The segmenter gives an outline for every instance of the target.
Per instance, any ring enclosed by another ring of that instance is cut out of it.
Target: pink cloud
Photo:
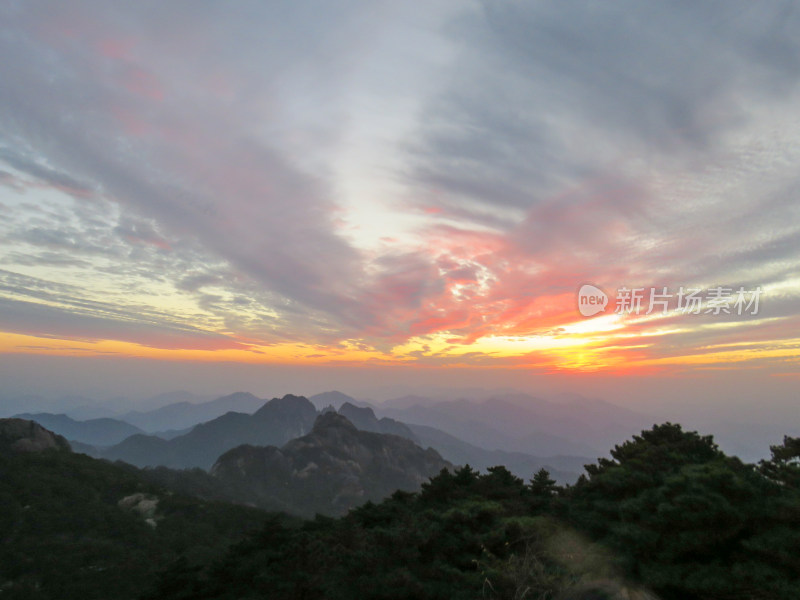
[[[164,100],[164,88],[158,77],[149,71],[137,66],[127,66],[124,70],[121,76],[121,83],[130,93],[135,94],[153,101],[160,102]]]
[[[116,60],[128,60],[135,45],[134,39],[130,37],[116,38],[107,37],[99,40],[96,44],[97,49],[104,57]]]

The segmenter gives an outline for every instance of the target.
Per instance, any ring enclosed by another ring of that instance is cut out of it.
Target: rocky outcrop
[[[40,452],[48,450],[71,451],[70,445],[65,438],[50,431],[33,421],[22,419],[13,418],[9,419],[0,419],[0,451],[23,452]]]
[[[92,446],[109,446],[117,443],[132,435],[144,433],[138,428],[123,421],[110,418],[102,418],[79,421],[75,420],[64,414],[40,413],[33,414],[29,413],[15,415],[15,417],[35,421],[47,429],[65,437],[69,440]]]
[[[274,447],[241,446],[221,455],[210,472],[239,496],[261,506],[301,514],[340,514],[369,500],[378,501],[398,490],[417,491],[423,482],[452,465],[431,448],[426,450],[401,436],[360,431],[345,417],[333,411],[319,415],[310,434],[290,441],[280,448]]]
[[[118,505],[121,509],[135,513],[142,517],[148,525],[155,528],[158,520],[157,513],[159,498],[150,494],[137,493],[124,497],[118,501]]]

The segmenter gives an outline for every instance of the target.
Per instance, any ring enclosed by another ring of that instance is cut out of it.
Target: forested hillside
[[[526,482],[499,465],[481,473],[469,467],[442,470],[416,493],[399,491],[380,503],[368,502],[340,518],[322,517],[306,520],[176,493],[179,488],[212,498],[219,493],[206,473],[140,470],[71,453],[65,440],[28,421],[4,420],[0,430],[0,596],[4,598],[220,599],[521,599],[797,600],[800,590],[800,439],[786,437],[783,444],[772,448],[772,459],[753,466],[722,453],[710,438],[669,423],[655,427],[614,448],[610,458],[599,459],[574,486],[560,487],[543,468]],[[349,448],[352,435],[328,441]],[[341,416],[327,416],[353,429]]]
[[[200,570],[173,569],[164,576],[154,599],[314,598],[339,599],[364,598],[418,599],[533,598],[539,599],[584,598],[602,599],[659,597],[665,600],[769,599],[796,600],[800,595],[800,476],[798,440],[789,438],[773,450],[773,460],[754,467],[721,453],[710,438],[683,431],[679,426],[665,423],[613,449],[613,459],[600,459],[574,487],[561,488],[542,470],[526,483],[499,466],[482,475],[467,467],[437,475],[418,494],[398,493],[380,504],[369,503],[336,520],[328,518],[288,524],[273,519],[263,531]]]
[[[146,593],[158,572],[178,560],[188,567],[207,563],[249,532],[259,530],[267,517],[263,512],[242,506],[201,500],[177,494],[150,482],[136,468],[109,463],[71,452],[63,439],[28,421],[0,419],[0,598],[56,600],[131,599]]]

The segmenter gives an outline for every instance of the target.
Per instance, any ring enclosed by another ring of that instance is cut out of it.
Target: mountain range
[[[390,418],[385,417],[378,419],[373,409],[367,406],[360,407],[356,406],[347,400],[339,408],[337,412],[345,417],[359,429],[368,432],[390,434],[397,435],[408,439],[420,445],[420,440],[406,424]]]
[[[185,400],[168,404],[162,407],[147,411],[129,411],[119,418],[138,427],[146,432],[152,433],[168,430],[180,430],[189,428],[199,423],[209,421],[230,412],[251,414],[258,410],[264,404],[264,400],[258,398],[251,393],[243,392],[237,392],[209,401],[198,403]]]
[[[466,399],[437,401],[421,397],[405,397],[381,404],[378,408],[382,414],[410,424],[434,427],[476,446],[510,452],[519,452],[536,456],[563,455],[595,456],[602,453],[620,439],[626,439],[652,424],[655,418],[600,400],[574,396],[559,402],[551,402],[526,394],[517,393],[495,396],[479,401]]]
[[[468,443],[439,429],[422,425],[408,425],[409,429],[413,432],[421,447],[433,447],[446,459],[456,465],[468,465],[479,470],[485,470],[492,466],[502,465],[519,477],[528,478],[541,469],[546,469],[554,480],[562,484],[572,484],[583,470],[585,464],[592,462],[588,457],[559,455],[549,456],[535,456],[519,452],[509,452],[501,450],[488,450]]]
[[[240,444],[216,457],[209,472],[198,470],[175,471],[164,467],[142,471],[116,463],[117,467],[165,488],[208,500],[222,500],[303,516],[344,514],[349,509],[369,501],[379,501],[398,490],[414,492],[426,481],[444,469],[452,469],[453,465],[432,448],[423,449],[407,438],[392,434],[359,430],[345,416],[334,411],[327,411],[318,415],[306,398],[287,395],[269,402],[252,416],[254,425],[263,425],[263,421],[280,414],[282,418],[271,420],[285,434],[296,424],[287,418],[293,415],[302,424],[305,417],[313,417],[308,433],[294,436],[280,444]],[[0,419],[0,451],[13,454],[52,451],[72,455],[72,449],[66,439],[33,421],[20,419]],[[157,503],[150,503],[145,516],[155,520]],[[150,496],[140,494],[132,505],[139,504]]]
[[[133,435],[142,434],[142,430],[124,421],[110,418],[100,418],[83,421],[75,420],[65,414],[38,413],[34,414],[26,413],[21,413],[13,416],[16,418],[35,421],[47,429],[54,431],[70,440],[76,440],[84,444],[99,446],[108,446],[116,444]]]
[[[398,490],[413,492],[419,490],[421,484],[440,472],[453,466],[431,448],[423,449],[410,440],[400,436],[359,430],[345,416],[329,410],[317,418],[310,433],[292,440],[281,447],[242,445],[226,452],[215,463],[209,472],[237,497],[246,498],[257,506],[311,516],[315,514],[344,514],[348,510],[367,501],[379,501]]]
[[[278,446],[310,432],[318,412],[307,398],[287,394],[282,398],[275,398],[267,402],[259,401],[263,405],[251,415],[239,412],[228,412],[207,422],[198,424],[187,433],[168,440],[152,435],[134,435],[107,449],[98,451],[99,456],[115,460],[121,460],[140,467],[159,465],[174,468],[186,468],[199,467],[208,470],[221,454],[237,446],[245,444],[262,446],[271,445]]]
[[[278,446],[240,445],[220,455],[210,470],[141,469],[72,452],[66,439],[29,420],[0,418],[0,594],[4,598],[79,599],[187,598],[302,597],[437,598],[490,596],[511,598],[528,589],[545,590],[548,598],[655,597],[630,589],[637,582],[656,588],[661,598],[795,598],[797,588],[798,439],[786,436],[783,445],[771,447],[772,459],[753,466],[721,452],[712,439],[670,423],[658,425],[613,448],[612,459],[600,459],[575,486],[560,487],[542,470],[528,484],[499,465],[482,474],[466,467],[454,469],[439,453],[398,435],[358,430],[341,412],[349,412],[373,428],[382,424],[371,410],[343,405],[316,414],[311,431]],[[427,425],[403,425],[419,438],[451,443],[451,451],[470,451],[469,445]],[[311,404],[306,398],[289,396],[266,403],[277,414],[287,414]],[[314,518],[305,521],[256,509],[276,509]]]
[[[199,404],[210,401],[217,396],[183,391],[174,391],[162,393],[148,398],[136,399],[120,396],[99,400],[80,395],[68,394],[53,396],[45,396],[34,394],[17,394],[0,391],[0,418],[20,413],[50,413],[65,414],[75,420],[80,421],[99,418],[113,418],[118,419],[130,411],[131,404],[135,404],[140,412],[148,412],[171,404],[187,402],[193,404]]]
[[[469,464],[481,470],[502,463],[521,478],[531,477],[539,468],[546,468],[558,482],[572,483],[592,456],[588,447],[548,434],[536,432],[516,437],[520,432],[531,428],[539,415],[507,399],[490,406],[464,400],[440,402],[430,407],[413,403],[403,410],[384,406],[376,408],[386,413],[407,415],[403,420],[376,416],[374,408],[340,392],[328,392],[307,398],[290,395],[265,401],[247,393],[239,392],[207,402],[194,404],[182,401],[149,412],[131,413],[139,417],[139,423],[154,429],[162,429],[170,425],[186,425],[183,431],[165,431],[149,434],[123,420],[97,419],[80,422],[63,415],[40,414],[20,416],[34,419],[70,440],[76,450],[97,457],[123,461],[141,467],[197,468],[209,470],[220,455],[240,445],[281,446],[290,440],[308,434],[318,414],[315,404],[325,412],[333,411],[344,416],[359,430],[400,436],[424,447],[432,447],[453,464]],[[204,422],[194,423],[198,419],[231,407],[244,410],[227,412]],[[492,426],[486,425],[480,418],[493,422]]]
[[[680,412],[650,415],[598,399],[572,394],[550,395],[547,400],[516,390],[448,389],[436,391],[433,395],[400,395],[380,402],[354,398],[339,391],[329,391],[307,397],[319,411],[331,406],[337,410],[346,402],[359,408],[370,407],[381,418],[392,418],[407,425],[430,426],[479,448],[538,456],[570,455],[593,456],[607,452],[608,448],[655,423],[670,420],[712,433],[724,450],[752,462],[765,458],[768,444],[787,432],[797,434],[797,428],[785,423],[766,424],[751,420],[744,422],[721,420],[718,415],[695,415],[692,419]],[[100,401],[77,395],[67,395],[47,398],[34,395],[18,395],[0,392],[0,417],[19,416],[65,415],[75,422],[107,418],[130,424],[148,434],[167,440],[185,434],[195,425],[214,419],[230,411],[252,414],[266,401],[244,391],[214,399],[210,395],[184,391],[172,391],[141,400],[117,397]],[[72,424],[61,431],[57,422],[49,421],[51,427],[82,448],[81,444],[103,447],[102,441],[117,443],[119,439],[99,440],[90,433],[82,432],[79,438]]]
[[[222,453],[241,445],[278,446],[310,432],[317,412],[310,400],[303,397],[289,395],[271,400],[252,415],[231,412],[196,426],[189,432],[169,440],[153,435],[134,435],[107,449],[80,449],[93,455],[114,460],[121,460],[140,467],[200,468],[208,470]],[[481,470],[501,463],[522,477],[530,477],[541,468],[546,468],[558,482],[570,483],[575,481],[585,464],[590,461],[586,456],[562,455],[548,452],[538,456],[521,452],[485,449],[437,428],[423,425],[409,425],[388,417],[378,418],[370,406],[357,406],[346,399],[336,412],[330,405],[321,412],[334,412],[347,418],[357,429],[368,432],[400,436],[424,447],[432,447],[446,459],[454,464],[469,464]],[[445,426],[451,428],[452,424],[443,419]],[[541,441],[539,448],[546,449],[547,445]]]

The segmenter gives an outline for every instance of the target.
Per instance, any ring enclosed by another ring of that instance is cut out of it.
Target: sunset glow
[[[148,8],[80,1],[48,6],[12,2],[1,10],[0,106],[0,352],[7,356],[70,356],[283,365],[401,365],[444,370],[450,367],[526,369],[537,372],[667,373],[688,368],[757,369],[765,374],[796,375],[800,366],[800,202],[798,196],[800,73],[796,67],[797,39],[792,33],[759,50],[741,40],[767,39],[768,19],[750,19],[747,14],[701,26],[686,7],[657,16],[631,11],[622,26],[614,11],[590,13],[585,42],[549,39],[572,17],[537,5],[436,3],[423,13],[401,3],[378,3],[371,9],[326,9],[312,21],[294,6],[254,9],[249,19],[205,5],[175,26]],[[616,315],[617,290],[621,288],[763,289],[758,314],[677,311]],[[605,312],[586,319],[578,313],[576,290],[590,280],[611,297]],[[651,30],[663,27],[683,42],[663,49]],[[280,37],[287,26],[307,33],[301,45]],[[615,22],[612,44],[598,39]],[[683,48],[701,48],[686,62]]]

